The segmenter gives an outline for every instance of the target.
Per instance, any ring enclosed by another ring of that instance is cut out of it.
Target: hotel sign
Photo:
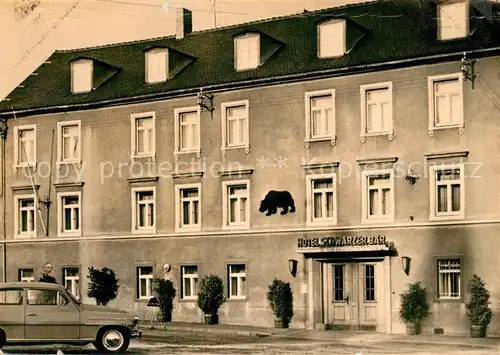
[[[313,248],[334,247],[357,246],[386,246],[387,244],[385,236],[376,235],[378,236],[340,236],[317,238],[319,237],[309,238],[298,238],[298,248]]]

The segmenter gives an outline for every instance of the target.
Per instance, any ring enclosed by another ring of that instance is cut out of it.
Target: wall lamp
[[[475,74],[475,65],[477,61],[478,60],[472,59],[467,59],[466,52],[464,52],[463,57],[461,61],[461,71],[465,80],[467,80],[471,81],[472,87],[473,90],[474,88],[474,84],[477,74]]]
[[[408,169],[408,171],[406,175],[405,174],[405,179],[410,183],[408,184],[414,185],[419,178],[419,176],[415,174],[412,170],[413,169]]]
[[[409,275],[411,264],[411,258],[407,256],[402,256],[401,258],[403,271],[404,271],[406,275]]]
[[[214,100],[214,96],[213,94],[203,93],[203,89],[200,89],[200,91],[198,94],[198,106],[200,106],[201,110],[204,111],[209,111],[211,114],[211,119],[213,119],[213,112],[215,108],[213,101]]]
[[[288,261],[289,265],[289,270],[292,277],[295,277],[297,273],[297,269],[298,261],[293,259],[289,259]]]

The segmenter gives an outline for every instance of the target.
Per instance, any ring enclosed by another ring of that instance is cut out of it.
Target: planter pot
[[[470,328],[470,333],[471,337],[476,338],[481,338],[486,336],[486,327],[481,326],[477,325],[471,325]]]
[[[420,328],[419,324],[415,323],[406,323],[406,331],[407,335],[416,335],[420,333]]]
[[[284,318],[275,318],[274,322],[275,326],[275,328],[289,328],[289,320]]]
[[[205,314],[204,316],[205,324],[214,325],[214,324],[218,324],[218,315],[216,314]]]

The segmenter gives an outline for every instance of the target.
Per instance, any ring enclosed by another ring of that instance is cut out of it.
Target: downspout
[[[7,263],[6,259],[7,255],[6,250],[7,245],[6,240],[7,236],[6,227],[6,216],[7,218],[6,208],[6,151],[7,125],[7,120],[0,121],[1,156],[1,181],[2,203],[2,225],[3,247],[2,249],[3,255],[2,259],[3,263],[3,282],[7,282]]]

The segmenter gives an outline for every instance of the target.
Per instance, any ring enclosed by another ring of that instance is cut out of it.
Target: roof
[[[309,12],[210,30],[193,32],[178,41],[174,36],[74,50],[57,51],[18,87],[8,97],[7,101],[0,102],[0,114],[10,114],[12,108],[20,112],[24,110],[37,110],[58,107],[67,111],[74,107],[115,104],[129,99],[170,97],[182,93],[195,93],[200,88],[207,89],[281,78],[297,78],[305,74],[332,71],[345,72],[345,68],[360,68],[364,66],[434,56],[479,51],[500,46],[500,20],[483,15],[477,11],[473,11],[471,19],[474,31],[468,38],[448,41],[437,41],[436,3],[430,0],[380,0]],[[357,39],[346,55],[335,59],[317,59],[317,23],[333,17],[344,17]],[[233,64],[233,37],[248,31],[263,33],[266,38],[270,38],[274,49],[261,66],[254,70],[235,72]],[[144,83],[144,51],[156,47],[169,47],[183,61],[174,77],[165,83],[149,84]],[[70,62],[80,58],[91,58],[102,65],[104,75],[96,89],[87,94],[71,94]]]
[[[27,287],[32,288],[53,289],[62,290],[66,289],[62,285],[53,283],[39,282],[23,282],[15,281],[17,282],[12,282],[0,283],[0,289],[13,288],[25,288]]]

